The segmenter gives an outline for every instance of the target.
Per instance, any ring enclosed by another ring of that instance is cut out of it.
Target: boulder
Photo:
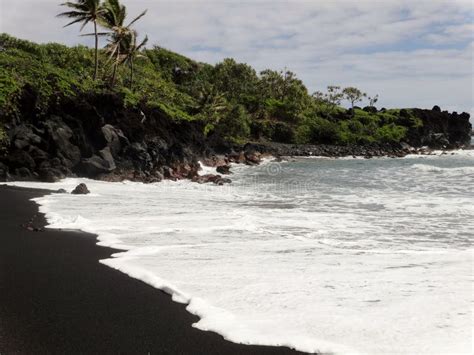
[[[441,133],[432,133],[430,137],[430,147],[437,148],[446,148],[448,145],[449,147],[450,142],[448,138],[445,134]]]
[[[228,184],[232,182],[231,179],[225,178],[220,178],[216,180],[215,179],[214,184],[221,186],[225,184]]]
[[[231,180],[227,178],[223,178],[219,175],[211,174],[207,174],[205,175],[192,177],[192,181],[200,184],[207,183],[213,183],[220,186],[226,184],[231,183]]]
[[[66,158],[71,162],[72,166],[77,165],[81,160],[81,153],[78,147],[71,143],[70,139],[73,137],[73,133],[70,127],[63,122],[61,118],[53,116],[48,120],[44,122],[45,127],[55,146],[56,150],[62,154]]]
[[[214,183],[223,178],[219,175],[211,174],[207,174],[200,176],[196,176],[191,180],[194,182],[196,182],[200,184],[212,182]]]
[[[82,183],[77,186],[76,187],[71,193],[72,194],[89,194],[90,192],[87,187],[84,183]]]
[[[245,153],[245,163],[248,165],[256,165],[260,164],[261,160],[260,157],[260,153],[256,152],[254,153]]]
[[[231,166],[229,165],[221,165],[216,168],[216,171],[220,174],[227,175],[232,174],[230,170]]]
[[[80,172],[84,173],[87,177],[95,177],[101,174],[109,173],[116,168],[115,162],[108,146],[99,152],[100,156],[94,155],[89,158],[83,159],[80,165]]]
[[[13,150],[15,151],[9,153],[5,159],[4,162],[12,169],[25,167],[29,169],[29,170],[33,170],[36,166],[36,164],[34,160],[29,154],[29,153],[23,150]]]
[[[204,166],[213,167],[217,167],[225,165],[228,165],[228,160],[226,156],[222,155],[214,155],[214,154],[209,157],[208,157],[201,159],[201,161]],[[229,154],[229,155],[236,154],[235,152]]]
[[[56,168],[46,167],[42,167],[44,168],[39,169],[39,176],[41,180],[47,182],[51,182],[51,183],[59,181],[65,178],[66,177],[64,173],[58,169]]]
[[[106,162],[110,171],[115,169],[116,167],[115,161],[112,155],[110,147],[106,147],[100,151],[99,152],[100,157]]]
[[[26,146],[31,145],[29,144],[35,145],[39,145],[42,140],[40,136],[36,134],[34,126],[27,124],[23,124],[13,128],[11,132],[11,140],[15,146],[20,148],[17,149],[22,149]]]
[[[124,146],[129,145],[128,138],[123,134],[122,130],[116,128],[109,124],[105,124],[101,129],[103,135],[107,145],[110,149],[111,154],[116,157],[120,154]]]
[[[7,166],[4,164],[0,162],[0,181],[4,180],[3,181],[8,179],[8,174],[9,170]]]
[[[239,164],[243,164],[244,163],[246,159],[244,153],[245,152],[238,152],[240,153],[233,152],[228,155],[228,158],[231,163],[232,162]]]
[[[21,150],[22,150],[28,147],[30,144],[29,142],[21,139],[15,139],[14,143],[13,141],[13,146],[18,149]]]
[[[31,171],[27,168],[26,167],[22,167],[15,170],[15,175],[20,178],[23,179],[29,179],[33,176],[32,175]]]
[[[49,154],[35,146],[30,146],[29,149],[29,154],[33,159],[37,165],[40,165],[42,162],[50,160],[49,159]]]
[[[151,169],[153,165],[152,162],[152,156],[148,153],[146,144],[138,143],[136,142],[127,147],[125,151],[126,156],[128,156],[137,170],[141,170],[145,171]]]

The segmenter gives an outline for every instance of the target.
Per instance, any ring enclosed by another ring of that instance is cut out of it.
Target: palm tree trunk
[[[114,65],[112,79],[112,84],[111,82],[112,88],[115,85],[117,70],[119,64],[120,52],[120,46],[117,50],[117,57],[115,62]]]
[[[133,87],[134,71],[134,67],[133,58],[131,58],[130,61],[130,90],[133,91]]]
[[[118,64],[116,63],[114,63],[112,78],[111,83],[112,88],[115,84],[116,75],[117,67]]]
[[[98,39],[97,24],[97,20],[94,20],[95,41],[95,65],[94,76],[94,80],[98,79],[97,78],[98,72],[98,67],[99,63],[98,62]]]

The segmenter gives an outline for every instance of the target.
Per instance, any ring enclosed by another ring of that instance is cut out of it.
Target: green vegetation
[[[32,103],[29,113],[39,119],[64,98],[72,98],[85,94],[113,92],[123,97],[125,105],[133,107],[146,107],[157,110],[174,120],[199,120],[204,122],[205,133],[209,135],[216,133],[233,141],[260,140],[296,143],[360,144],[374,142],[398,142],[405,137],[409,129],[419,127],[422,122],[408,110],[376,110],[373,106],[377,101],[378,95],[368,99],[369,106],[363,110],[355,106],[368,96],[356,88],[328,87],[327,92],[310,94],[301,80],[291,71],[266,70],[258,73],[249,65],[226,59],[215,65],[200,63],[160,47],[145,48],[149,37],[140,42],[132,25],[145,15],[145,11],[128,23],[126,8],[116,0],[79,0],[63,4],[72,10],[59,15],[73,20],[66,25],[81,23],[83,28],[88,24],[93,24],[94,32],[90,34],[96,38],[96,46],[92,49],[83,46],[69,47],[53,43],[41,45],[0,34],[0,145],[6,142],[2,122],[23,118],[22,98],[26,95]],[[108,38],[105,49],[97,48],[100,35]],[[340,106],[343,102],[350,103],[350,111]],[[105,28],[105,32],[96,31],[98,26]]]

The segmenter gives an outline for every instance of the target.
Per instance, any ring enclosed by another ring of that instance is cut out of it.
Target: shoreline
[[[172,353],[193,353],[197,351],[210,354],[298,354],[289,348],[237,344],[227,341],[217,333],[200,331],[192,326],[199,318],[185,310],[186,305],[174,302],[168,294],[100,263],[99,260],[106,259],[120,250],[99,246],[95,235],[77,231],[43,229],[47,224],[43,214],[38,212],[38,205],[30,199],[46,195],[52,191],[0,185],[0,199],[7,202],[0,205],[0,220],[2,231],[0,235],[0,335],[0,353],[143,353],[149,352]],[[30,230],[32,226],[40,231]]]

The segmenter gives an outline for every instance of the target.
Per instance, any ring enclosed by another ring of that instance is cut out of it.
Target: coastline
[[[96,235],[81,232],[58,230],[30,231],[22,225],[32,220],[32,226],[41,230],[47,223],[42,213],[38,213],[38,207],[31,199],[51,193],[47,190],[30,189],[0,185],[0,200],[7,202],[0,204],[1,242],[0,256],[0,353],[144,353],[148,352],[171,353],[193,353],[197,351],[209,354],[295,354],[299,352],[282,347],[250,346],[228,342],[216,333],[200,331],[191,326],[199,318],[186,311],[185,305],[173,302],[169,295],[142,282],[101,264],[99,260],[109,258],[116,250],[96,245]]]

